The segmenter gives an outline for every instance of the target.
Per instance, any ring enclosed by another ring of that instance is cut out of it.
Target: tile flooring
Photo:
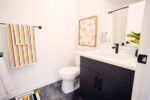
[[[64,94],[61,90],[61,83],[63,82],[60,81],[58,82],[57,82],[53,84],[43,87],[39,90],[41,90],[41,95],[40,93],[41,100],[84,100],[80,97],[79,93],[79,89],[72,93],[68,94]]]
[[[55,83],[54,83],[50,85],[45,86],[41,88],[40,87],[41,93],[40,94],[41,100],[83,100],[79,93],[79,89],[73,92],[74,93],[64,94],[61,90],[61,83],[63,82],[60,81]],[[14,100],[16,99],[12,99],[10,100]]]

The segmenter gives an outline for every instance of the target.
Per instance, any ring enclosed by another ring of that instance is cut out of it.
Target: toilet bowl
[[[66,94],[72,92],[76,89],[74,83],[76,81],[76,77],[78,76],[80,72],[78,71],[80,71],[79,68],[78,68],[74,66],[67,66],[69,67],[65,67],[59,70],[59,74],[63,81],[62,84],[62,91]]]

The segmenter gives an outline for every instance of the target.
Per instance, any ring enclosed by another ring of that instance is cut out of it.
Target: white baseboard
[[[23,94],[30,91],[34,90],[38,88],[40,88],[47,85],[54,83],[61,80],[59,79],[61,78],[56,77],[58,78],[50,79],[37,83],[33,84],[27,87],[21,89],[15,90],[10,93],[9,94],[7,98],[5,99],[7,100],[15,97]]]

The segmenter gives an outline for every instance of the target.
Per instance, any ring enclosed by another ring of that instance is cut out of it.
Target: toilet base
[[[66,94],[74,91],[74,82],[72,81],[63,81],[62,84],[62,91]]]
[[[73,81],[65,81],[63,80],[62,84],[62,88],[61,88],[63,92],[63,93],[67,94],[72,92],[76,90],[80,87],[80,79],[77,78]]]

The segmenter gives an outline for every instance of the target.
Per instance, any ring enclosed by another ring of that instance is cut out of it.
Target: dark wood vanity
[[[134,76],[134,71],[132,70],[127,69],[114,65],[95,60],[81,56],[80,61],[80,66],[81,70],[80,75],[80,90],[81,94],[84,99],[85,100],[131,100],[132,91]]]

